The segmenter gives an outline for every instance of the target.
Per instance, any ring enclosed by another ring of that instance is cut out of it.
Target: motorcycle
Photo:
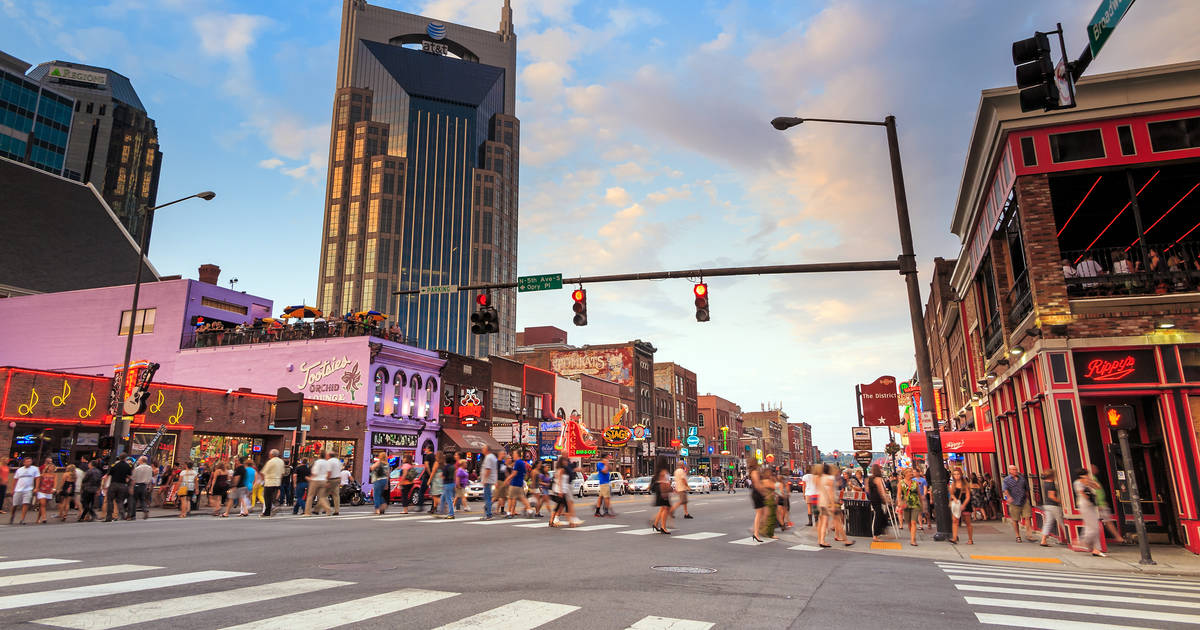
[[[359,506],[363,505],[366,499],[362,489],[359,483],[351,480],[348,484],[340,486],[340,493],[339,495],[341,503],[347,503],[353,506]]]

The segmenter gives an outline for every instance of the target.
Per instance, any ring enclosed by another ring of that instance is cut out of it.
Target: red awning
[[[962,432],[941,432],[941,440],[943,453],[995,453],[995,445],[992,431],[964,431]],[[920,453],[926,453],[928,449],[925,432],[918,433],[914,432],[907,435],[909,443],[905,450],[909,455]]]

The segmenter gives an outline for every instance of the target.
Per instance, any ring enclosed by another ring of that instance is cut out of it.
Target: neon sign
[[[640,424],[631,427],[632,437],[635,441],[644,441],[648,435],[648,430],[646,426]]]
[[[629,442],[632,437],[632,431],[627,427],[620,425],[614,425],[605,430],[603,435],[606,442],[611,445],[619,447],[624,446]]]
[[[1136,369],[1136,359],[1130,355],[1121,359],[1110,361],[1102,359],[1094,359],[1087,364],[1087,370],[1083,377],[1098,381],[1113,381],[1120,380],[1133,373]]]
[[[482,398],[476,388],[467,388],[461,398],[459,408],[459,415],[462,419],[462,424],[466,426],[473,426],[478,423],[483,414],[483,409]]]
[[[21,415],[28,416],[32,415],[35,408],[39,401],[39,397],[35,388],[31,388],[31,394],[29,402],[26,404],[22,404],[18,406],[18,413]]]

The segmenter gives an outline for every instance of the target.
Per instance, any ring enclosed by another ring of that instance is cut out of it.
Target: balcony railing
[[[198,330],[184,335],[181,341],[181,349],[269,343],[284,341],[347,337],[372,336],[405,344],[406,339],[403,333],[381,326],[374,326],[355,322],[337,321],[335,322],[300,322],[280,327],[254,327],[240,326],[231,328]]]
[[[984,344],[985,356],[989,357],[999,350],[1002,345],[1003,339],[1003,330],[1001,326],[1000,313],[997,311],[992,314],[987,325],[984,330]]]
[[[1026,271],[1019,276],[1006,296],[1006,301],[1008,308],[1010,326],[1015,329],[1032,310],[1033,304],[1029,281],[1028,272]]]
[[[1170,245],[1151,245],[1143,252],[1140,247],[1095,248],[1084,251],[1063,251],[1063,269],[1069,296],[1076,297],[1144,295],[1196,292],[1200,287],[1200,243],[1189,242]]]

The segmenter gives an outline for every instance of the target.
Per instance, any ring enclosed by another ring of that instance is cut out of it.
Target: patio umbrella
[[[280,316],[283,318],[292,318],[301,319],[322,317],[323,312],[314,307],[303,305],[297,305],[295,306],[289,306],[285,308],[284,313]]]
[[[388,316],[372,309],[367,311],[361,311],[354,314],[355,317],[360,319],[364,318],[376,321],[381,321],[387,319]]]

